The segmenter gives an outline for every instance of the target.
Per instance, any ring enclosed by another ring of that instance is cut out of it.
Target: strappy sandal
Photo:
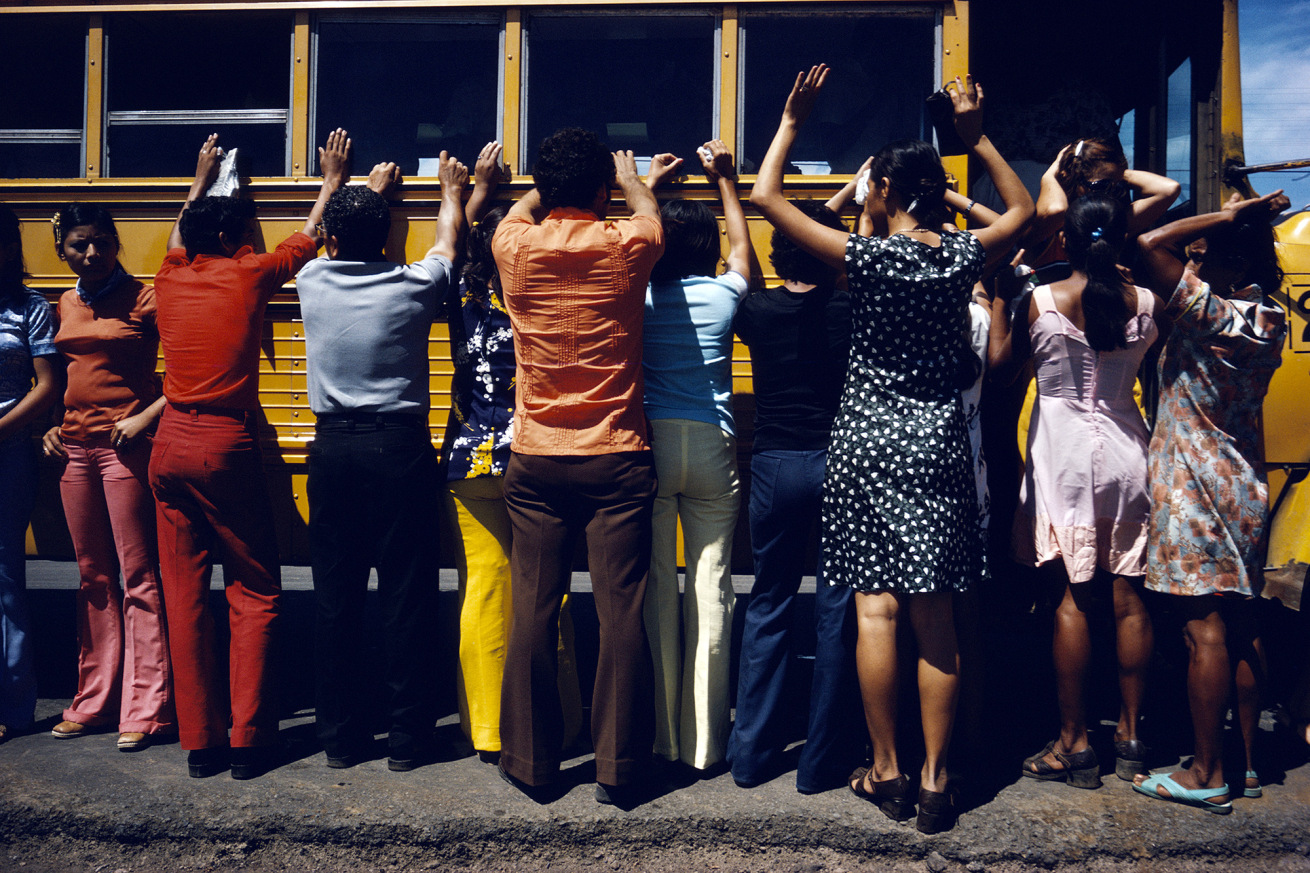
[[[1023,776],[1041,781],[1057,781],[1066,780],[1070,786],[1087,789],[1100,788],[1101,784],[1099,764],[1094,750],[1091,746],[1079,752],[1067,754],[1055,750],[1056,741],[1052,740],[1040,752],[1024,760],[1022,770]],[[1051,754],[1062,767],[1056,768],[1044,759]]]
[[[1132,782],[1136,775],[1146,775],[1150,772],[1146,765],[1147,754],[1148,750],[1145,744],[1139,740],[1115,740],[1114,745],[1116,757],[1115,774],[1122,780]]]
[[[859,767],[849,777],[848,786],[854,795],[877,805],[881,812],[889,818],[898,822],[905,821],[915,815],[915,804],[911,798],[909,778],[902,774],[891,780],[875,781],[871,778],[871,768]],[[871,790],[865,788],[866,783],[870,786]]]
[[[1150,776],[1140,784],[1134,783],[1133,787],[1135,791],[1153,799],[1201,808],[1213,813],[1226,815],[1232,813],[1232,804],[1230,800],[1215,802],[1212,797],[1229,796],[1229,789],[1227,784],[1217,788],[1186,789],[1172,778],[1172,774],[1163,773]],[[1164,787],[1167,794],[1159,794],[1159,787]]]
[[[953,792],[949,790],[941,792],[920,788],[918,799],[918,812],[916,822],[916,828],[919,832],[930,835],[950,830],[955,826],[956,814]]]

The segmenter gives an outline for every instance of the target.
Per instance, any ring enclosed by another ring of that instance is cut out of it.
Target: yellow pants
[[[461,728],[477,751],[500,751],[500,722],[501,687],[505,660],[506,638],[511,621],[510,549],[511,529],[502,493],[503,478],[490,476],[447,482],[448,517],[454,521],[456,565],[459,586],[460,624],[458,695]],[[565,746],[572,744],[582,726],[582,705],[573,648],[573,629],[566,596],[560,615],[558,686],[563,710]]]

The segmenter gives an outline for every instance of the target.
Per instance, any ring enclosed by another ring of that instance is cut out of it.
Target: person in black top
[[[786,703],[791,685],[793,604],[805,570],[805,558],[819,514],[830,429],[839,404],[846,372],[851,323],[849,295],[838,285],[842,274],[807,254],[776,230],[770,260],[783,285],[750,293],[739,305],[733,330],[751,352],[756,406],[749,512],[755,579],[745,619],[740,660],[736,718],[727,753],[737,785],[749,788],[774,778],[781,769],[785,747],[792,738]],[[861,751],[853,652],[855,631],[850,589],[825,585],[816,567],[816,645],[807,741],[801,753],[796,786],[801,793],[817,793],[841,784]],[[796,203],[809,216],[832,227],[846,229],[837,214],[817,200]]]

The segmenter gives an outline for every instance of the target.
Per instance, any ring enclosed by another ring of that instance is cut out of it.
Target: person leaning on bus
[[[376,165],[365,186],[345,186],[331,196],[323,212],[326,255],[307,264],[296,281],[305,327],[309,401],[317,422],[308,458],[309,536],[317,610],[316,727],[330,767],[345,768],[365,760],[372,741],[362,628],[370,566],[377,566],[389,718],[389,770],[408,772],[431,758],[436,710],[434,624],[438,575],[433,536],[438,527],[439,476],[437,456],[428,431],[429,395],[428,334],[452,279],[463,224],[462,191],[469,177],[465,166],[442,152],[439,172],[442,197],[435,242],[422,260],[408,266],[389,262],[384,252],[392,221],[386,196],[402,179],[394,162]]]
[[[258,368],[265,309],[271,296],[317,254],[316,229],[328,197],[341,185],[349,141],[344,131],[335,130],[319,154],[325,180],[305,225],[270,253],[257,254],[249,243],[259,235],[252,202],[232,197],[202,197],[217,176],[222,154],[216,134],[208,138],[199,154],[196,177],[168,241],[169,249],[155,281],[158,331],[167,365],[163,389],[166,401],[148,472],[157,501],[161,575],[172,660],[180,746],[187,751],[190,776],[208,777],[228,768],[230,715],[231,773],[237,780],[257,776],[270,768],[277,727],[268,657],[278,608],[280,570],[272,507],[266,487],[258,439]],[[209,607],[209,585],[215,556],[222,558],[231,629],[229,668],[230,704],[221,686],[213,616]]]

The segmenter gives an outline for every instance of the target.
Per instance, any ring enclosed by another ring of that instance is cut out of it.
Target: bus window
[[[206,135],[217,132],[224,148],[239,148],[241,172],[254,176],[290,175],[289,126],[292,20],[287,14],[208,13],[107,15],[106,170],[112,176],[192,176],[197,152]]]
[[[694,149],[717,135],[717,17],[706,12],[671,12],[667,14],[533,14],[526,30],[526,85],[527,122],[524,171],[530,169],[541,141],[561,127],[572,126],[593,130],[611,149],[631,149],[638,158],[638,169],[644,173],[650,156],[669,151],[685,159],[689,171],[699,166]]]
[[[743,13],[740,30],[742,141],[740,145],[743,172],[756,172],[777,127],[779,114],[798,72],[822,61],[832,68],[823,96],[794,145],[789,173],[822,174],[850,174],[889,140],[904,138],[931,138],[931,127],[925,115],[924,101],[937,87],[936,13],[930,12],[861,15],[845,9],[839,14],[774,14],[767,11]]]
[[[317,23],[314,77],[314,109],[311,142],[320,142],[332,128],[342,127],[350,132],[354,147],[354,164],[361,172],[381,161],[395,161],[406,176],[436,176],[435,160],[443,148],[471,167],[484,143],[500,137],[501,102],[499,98],[501,21],[499,15],[477,19],[404,18],[382,20],[343,16],[321,17]]]
[[[0,178],[82,176],[83,116],[86,76],[87,17],[76,15],[15,15],[6,15],[0,28],[0,82],[6,83],[0,90]]]
[[[1190,202],[1192,196],[1193,110],[1191,63],[1190,57],[1177,67],[1168,79],[1166,176],[1181,183],[1182,189],[1174,208]]]

